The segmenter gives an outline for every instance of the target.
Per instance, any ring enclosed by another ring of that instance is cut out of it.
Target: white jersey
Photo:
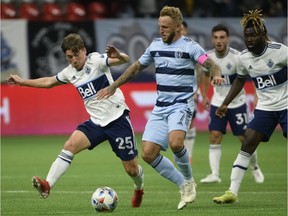
[[[207,52],[210,58],[212,59],[220,66],[221,70],[222,78],[224,78],[224,83],[221,85],[215,85],[213,88],[213,95],[211,100],[211,104],[218,107],[221,106],[222,103],[226,97],[231,87],[233,82],[237,75],[237,64],[238,66],[240,52],[232,48],[228,48],[228,51],[226,55],[222,57],[218,57],[215,52],[215,49],[210,50]],[[229,105],[228,108],[235,108],[243,105],[246,101],[246,94],[244,89],[242,89]]]
[[[55,76],[61,82],[67,83],[71,83],[75,86],[83,100],[86,109],[89,114],[91,119],[96,125],[105,126],[120,117],[123,113],[126,108],[128,110],[122,91],[117,87],[115,94],[108,98],[109,99],[96,100],[95,96],[97,91],[108,86],[114,82],[108,64],[108,58],[106,54],[100,54],[95,52],[88,55],[84,66],[82,70],[78,71],[70,65],[65,68]]]
[[[240,57],[238,74],[241,76],[249,74],[253,80],[258,98],[256,109],[267,111],[278,111],[287,109],[287,96],[288,98],[287,89],[287,60],[288,47],[282,44],[274,42],[269,42],[262,54],[256,56],[247,50],[245,50],[241,53]]]

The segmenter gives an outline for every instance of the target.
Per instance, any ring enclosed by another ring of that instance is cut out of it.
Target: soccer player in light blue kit
[[[197,88],[197,84],[195,76],[194,66],[197,62],[210,70],[213,77],[212,82],[217,85],[222,83],[221,72],[219,66],[214,63],[207,55],[203,48],[197,43],[181,34],[181,26],[183,18],[179,8],[165,6],[161,11],[158,22],[161,37],[154,39],[143,55],[135,62],[111,85],[99,91],[96,96],[98,99],[105,98],[112,96],[117,88],[134,77],[144,69],[154,62],[157,71],[155,71],[158,97],[154,108],[146,125],[142,140],[142,158],[163,177],[178,185],[180,189],[181,199],[178,205],[179,210],[195,200],[196,196],[196,185],[193,178],[191,166],[189,162],[189,155],[184,145],[185,134],[189,128],[194,108],[194,101],[193,96]],[[161,150],[166,151],[169,146],[174,154],[174,159],[178,166],[180,171],[178,171],[171,161],[160,153]]]
[[[253,81],[256,88],[256,93],[258,97],[258,101],[254,111],[254,117],[248,124],[240,150],[236,159],[233,164],[231,175],[231,181],[229,189],[221,196],[212,198],[214,202],[219,204],[224,203],[234,203],[238,201],[238,192],[246,171],[250,165],[251,156],[257,148],[260,142],[268,142],[270,137],[279,123],[283,131],[283,136],[287,138],[287,102],[288,98],[287,89],[287,59],[288,47],[280,43],[274,42],[269,40],[268,35],[261,12],[256,9],[244,15],[240,23],[244,28],[244,41],[247,48],[241,53],[237,72],[238,74],[232,85],[228,94],[220,107],[216,110],[216,114],[220,117],[224,117],[228,106],[241,90],[244,86],[246,77],[249,74]]]
[[[125,63],[129,60],[128,56],[112,46],[108,46],[104,55],[94,51],[88,55],[82,37],[78,34],[71,33],[65,37],[61,46],[62,50],[70,64],[55,76],[47,77],[43,77],[36,79],[23,79],[16,75],[10,75],[8,83],[38,88],[50,88],[64,84],[71,83],[78,91],[83,101],[85,107],[90,116],[90,119],[79,125],[65,143],[63,148],[57,158],[52,164],[45,180],[41,179],[37,176],[32,176],[32,184],[39,193],[40,197],[45,199],[49,196],[50,191],[62,175],[66,172],[73,160],[75,155],[85,149],[91,150],[105,141],[109,141],[112,149],[116,156],[121,159],[122,164],[126,172],[134,182],[134,194],[131,201],[132,207],[140,207],[144,191],[144,173],[142,168],[138,163],[137,155],[138,155],[136,140],[129,116],[129,109],[125,102],[125,99],[121,90],[117,89],[115,94],[108,99],[98,100],[95,97],[97,91],[113,82],[113,79],[109,67]]]

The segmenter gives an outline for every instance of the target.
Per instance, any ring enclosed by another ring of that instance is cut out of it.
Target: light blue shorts
[[[145,128],[142,139],[143,141],[147,141],[152,142],[161,146],[162,150],[166,151],[168,147],[169,141],[169,132],[176,130],[181,130],[187,132],[188,129],[190,125],[193,113],[192,113],[190,109],[183,109],[183,106],[180,106],[179,109],[174,109],[169,113],[161,114],[154,112],[152,112],[145,127]]]

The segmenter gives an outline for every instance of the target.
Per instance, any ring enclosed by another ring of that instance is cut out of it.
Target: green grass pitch
[[[199,183],[200,179],[206,176],[209,172],[208,156],[209,134],[204,132],[198,132],[193,155],[193,174],[198,186],[196,201],[182,210],[177,210],[180,195],[177,187],[162,177],[157,173],[139,157],[139,162],[143,166],[145,174],[145,193],[142,206],[136,209],[131,209],[132,181],[125,172],[120,161],[111,150],[108,143],[104,143],[92,151],[83,151],[75,157],[69,169],[54,186],[48,199],[44,200],[39,198],[37,193],[31,184],[31,176],[36,175],[45,178],[52,162],[53,162],[62,148],[67,136],[41,136],[1,137],[1,215],[22,216],[58,215],[69,216],[73,215],[77,216],[100,215],[91,206],[90,199],[93,192],[97,187],[106,186],[112,187],[118,193],[119,199],[118,206],[112,214],[120,216],[165,216],[169,215],[185,216],[205,216],[209,215],[218,216],[264,216],[274,215],[281,216],[287,215],[287,141],[280,131],[275,131],[269,143],[261,143],[258,149],[258,156],[260,165],[265,177],[265,183],[256,185],[249,169],[246,173],[240,191],[238,203],[234,204],[218,205],[213,203],[212,198],[222,194],[228,189],[230,181],[230,175],[232,164],[240,148],[239,140],[230,133],[224,136],[222,147],[221,172],[222,182],[218,184],[204,185]],[[141,136],[137,134],[139,152],[141,152]],[[168,157],[172,158],[171,149],[164,153]]]

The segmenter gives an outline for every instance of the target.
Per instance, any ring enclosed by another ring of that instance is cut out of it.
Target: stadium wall
[[[6,85],[1,85],[1,136],[24,135],[34,135],[65,134],[70,134],[76,127],[79,123],[83,122],[89,118],[82,103],[82,99],[77,91],[72,85],[68,84],[49,89],[36,89],[32,88]],[[156,97],[155,83],[151,82],[144,82],[142,83],[128,83],[122,86],[121,89],[126,97],[126,101],[131,111],[131,119],[135,132],[143,132],[146,121],[155,103]],[[208,120],[208,112],[204,110],[201,104],[202,98],[199,98],[198,109],[195,121],[196,128],[200,131],[207,130]],[[254,91],[252,82],[248,82],[245,87],[247,94],[247,103],[250,117],[253,107],[253,93]],[[212,93],[211,88],[209,94],[210,98]]]
[[[130,56],[130,62],[122,66],[111,68],[112,73],[115,79],[133,62],[138,59],[152,40],[158,33],[157,19],[102,19],[93,21],[69,22],[42,22],[22,20],[1,20],[1,107],[0,111],[1,117],[1,135],[63,134],[69,134],[81,122],[88,118],[78,93],[71,85],[62,86],[47,90],[5,85],[5,81],[10,73],[18,74],[24,78],[35,78],[55,75],[68,64],[60,48],[63,37],[69,33],[74,32],[81,34],[85,41],[88,52],[104,52],[107,44],[112,44]],[[121,87],[126,97],[127,103],[131,110],[131,118],[136,132],[142,132],[155,101],[156,95],[154,79],[154,69],[151,65],[139,76],[131,82]],[[245,48],[242,38],[242,30],[237,18],[225,19],[215,18],[211,19],[187,18],[189,36],[201,44],[206,50],[211,49],[211,28],[218,23],[225,23],[230,29],[231,47],[241,50]],[[267,27],[271,39],[287,45],[287,20],[283,18],[266,18]],[[208,114],[199,103],[195,123],[198,130],[207,130]],[[253,87],[249,81],[245,87],[247,92],[247,102],[250,114],[253,101]]]

